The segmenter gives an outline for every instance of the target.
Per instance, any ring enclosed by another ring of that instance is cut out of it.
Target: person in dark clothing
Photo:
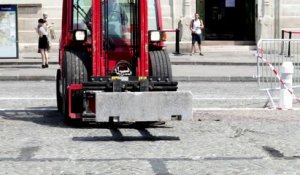
[[[47,30],[46,21],[42,18],[38,20],[38,27],[37,31],[39,36],[38,44],[38,48],[42,58],[42,68],[48,68],[48,64],[49,54],[48,56],[49,45],[48,34]]]

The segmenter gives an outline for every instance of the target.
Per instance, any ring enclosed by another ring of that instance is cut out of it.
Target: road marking
[[[220,97],[210,98],[202,97],[204,98],[200,97],[193,97],[193,100],[268,100],[268,98],[262,98],[264,97],[260,98],[253,97],[245,98],[232,98]],[[274,99],[276,99],[275,97]]]
[[[57,108],[55,107],[47,107],[45,108],[32,109],[28,108],[3,108],[1,109],[0,107],[0,111],[3,112],[36,112],[51,111],[57,111]]]
[[[196,97],[198,96],[191,98],[194,100],[268,100],[268,98],[260,97],[254,97],[242,98],[228,97],[230,98],[224,97]],[[17,97],[0,97],[0,100],[56,100],[56,98],[54,97],[43,98],[37,97],[27,97],[23,98]],[[276,98],[272,98],[275,99],[279,99],[278,97],[274,97]]]
[[[198,111],[271,111],[276,109],[264,108],[215,108],[211,107],[213,108],[195,108],[191,109],[195,112]],[[55,107],[47,107],[45,108],[32,109],[28,108],[0,108],[1,113],[2,112],[31,112],[38,111],[36,112],[51,111],[57,111],[57,108]],[[294,108],[291,110],[287,110],[290,111],[300,111],[300,108]]]
[[[205,97],[193,97],[193,99],[200,100],[266,100],[269,98],[254,98],[256,97],[252,98],[253,97],[247,98],[234,98],[218,97],[211,97],[213,98]],[[46,100],[52,100],[57,98],[49,98],[51,97],[47,98],[31,97],[26,98],[14,97],[10,98],[12,97],[0,97],[0,100],[41,100],[39,99]]]
[[[272,108],[271,109],[269,108],[193,108],[193,111],[267,111],[276,110]],[[294,108],[291,110],[287,110],[290,111],[296,111],[300,110],[300,108]]]
[[[8,97],[3,97],[1,98],[0,96],[0,100],[56,100],[56,98],[36,98],[32,97],[24,98],[12,97],[14,98]]]

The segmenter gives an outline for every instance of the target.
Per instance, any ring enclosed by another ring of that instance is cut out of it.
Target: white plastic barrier
[[[294,93],[293,89],[300,87],[300,39],[263,39],[258,42],[257,47],[257,56],[256,54],[257,62],[257,80],[259,89],[266,92],[269,98],[265,105],[266,108],[269,102],[273,103],[272,104],[272,108],[291,108],[290,99],[295,99],[300,103],[300,99],[298,99]],[[286,74],[279,75],[279,71],[282,65],[285,67],[290,68],[293,66],[293,75],[284,75]],[[275,99],[279,99],[277,106],[274,100]],[[287,65],[283,65],[284,62],[290,62],[285,64]],[[289,104],[287,104],[287,98],[288,98]],[[289,96],[285,95],[289,92]],[[287,79],[286,81],[283,79]]]
[[[281,78],[284,83],[282,84],[281,85],[279,101],[279,108],[284,110],[288,109],[292,109],[293,105],[293,94],[288,91],[291,89],[292,89],[293,79],[294,67],[292,62],[283,62],[281,68],[280,67]]]

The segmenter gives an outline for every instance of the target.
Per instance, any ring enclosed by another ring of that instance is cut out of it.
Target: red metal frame
[[[59,52],[59,63],[61,66],[62,69],[63,67],[64,61],[64,55],[65,47],[69,45],[70,43],[69,36],[69,32],[73,29],[71,28],[72,24],[72,8],[68,8],[73,6],[72,2],[73,4],[72,0],[63,0],[62,20],[62,30],[60,43]],[[61,71],[63,75],[63,73],[65,71]]]
[[[108,76],[106,71],[117,63],[118,59],[112,60],[111,56],[117,57],[122,56],[122,51],[114,54],[110,55],[104,50],[103,43],[104,36],[102,31],[103,27],[102,12],[102,0],[92,0],[92,28],[90,28],[92,35],[92,37],[88,39],[87,43],[84,43],[81,47],[86,47],[87,49],[92,55],[91,60],[92,58],[92,77],[103,77]],[[139,16],[140,40],[140,55],[137,55],[137,60],[136,76],[140,76],[145,77],[149,76],[149,49],[148,26],[148,0],[139,0]],[[62,31],[60,43],[59,54],[59,63],[64,70],[64,54],[66,47],[72,47],[72,41],[70,37],[70,32],[72,31],[73,7],[73,0],[63,0],[62,25]],[[72,113],[71,109],[72,103],[72,91],[77,90],[82,90],[83,86],[80,84],[72,84],[67,88],[68,93],[68,97],[69,103],[68,105],[69,117],[73,119],[81,118],[81,114]],[[155,0],[157,9],[157,18],[158,30],[162,30],[162,17],[161,0]],[[154,45],[158,47],[163,47],[163,42],[157,43]],[[61,70],[63,79],[65,76]],[[127,50],[128,54],[131,52]]]
[[[140,49],[140,53],[141,53],[138,66],[139,72],[138,76],[149,76],[149,64],[148,51],[148,47],[149,43],[148,40],[148,4],[147,0],[141,0],[140,3],[140,22],[139,20],[141,32],[140,37],[141,35],[140,41],[141,39]]]
[[[163,29],[162,13],[161,0],[155,0],[156,8],[157,12],[156,10],[157,19],[156,17],[157,21],[157,26],[159,27],[156,29],[162,31]],[[157,47],[161,48],[165,47],[165,46],[164,42],[160,41],[162,42],[155,43],[151,43],[151,45]]]
[[[109,59],[103,48],[103,40],[102,25],[102,20],[101,16],[102,12],[100,0],[93,0],[92,13],[93,14],[92,21],[93,24],[92,29],[92,43],[93,49],[92,53],[93,65],[92,64],[93,72],[93,76],[107,76],[107,70],[115,65],[117,63],[114,61]],[[149,70],[148,47],[148,9],[148,5],[147,0],[140,0],[139,4],[140,14],[139,13],[140,18],[139,25],[140,23],[141,36],[140,40],[141,46],[140,51],[141,55],[139,55],[138,63],[137,68],[137,76],[149,76]],[[161,25],[161,20],[159,20],[159,24]]]
[[[69,86],[68,89],[68,109],[69,117],[73,119],[76,119],[81,118],[81,114],[73,113],[72,112],[72,91],[77,90],[82,90],[83,88],[82,84],[73,84]]]
[[[92,0],[92,34],[91,43],[92,47],[91,51],[92,55],[92,76],[103,76],[101,77],[107,76],[107,70],[112,67],[116,64],[117,60],[115,61],[108,58],[112,55],[107,55],[103,48],[103,44],[102,21],[102,11],[101,0]],[[137,68],[137,76],[149,76],[149,66],[148,49],[149,45],[148,32],[148,0],[140,0],[139,5],[140,15],[139,21],[141,33],[140,34],[140,54],[138,59]],[[73,12],[71,7],[72,7],[73,0],[64,0],[63,3],[62,34],[62,38],[60,42],[60,49],[59,53],[60,55],[59,62],[63,66],[64,52],[66,46],[70,45],[70,41],[69,34],[72,29],[72,18]],[[158,30],[162,30],[163,26],[162,21],[161,4],[161,0],[155,0],[157,9],[157,18]],[[160,42],[153,45],[160,47],[164,46],[163,42]]]
[[[162,18],[162,14],[161,1],[160,0],[156,0],[157,14],[158,26],[158,30],[162,30],[163,28]]]
[[[162,17],[162,13],[161,0],[156,0],[157,14],[158,26],[158,30],[163,30],[163,24]],[[164,42],[161,41],[158,45],[158,47],[165,47]]]
[[[92,64],[93,72],[93,76],[105,76],[105,61],[103,55],[102,37],[102,22],[101,17],[102,11],[101,4],[100,0],[93,0],[92,3],[92,15],[93,13],[92,20],[92,44],[93,48],[92,55],[93,62]]]

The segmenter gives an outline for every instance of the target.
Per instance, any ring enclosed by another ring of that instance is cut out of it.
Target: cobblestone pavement
[[[164,126],[144,129],[124,126],[120,128],[110,127],[87,126],[79,128],[68,127],[64,124],[61,116],[55,111],[44,111],[1,110],[0,115],[0,174],[25,174],[74,175],[81,174],[85,175],[108,174],[156,174],[161,175],[174,174],[182,175],[247,174],[251,175],[256,174],[300,174],[300,151],[299,147],[300,141],[300,111],[199,111],[194,114],[195,121],[189,122],[169,122]]]

